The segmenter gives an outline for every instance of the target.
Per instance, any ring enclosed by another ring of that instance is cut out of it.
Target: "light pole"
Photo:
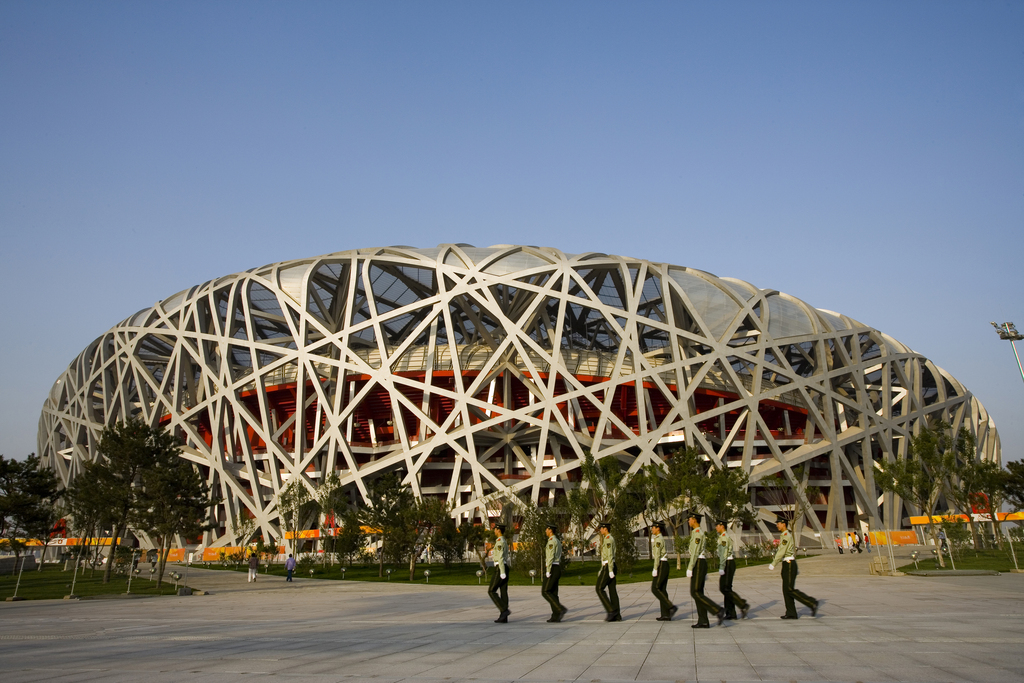
[[[1021,335],[1017,330],[1014,323],[1010,322],[1004,322],[1000,324],[993,322],[989,323],[996,329],[1000,339],[1010,341],[1018,366],[1023,381],[1024,379],[1024,366],[1022,366],[1021,360],[1015,346],[1015,341],[1024,339],[1024,335]]]

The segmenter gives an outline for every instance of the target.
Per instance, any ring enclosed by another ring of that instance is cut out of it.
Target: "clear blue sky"
[[[1007,460],[1024,456],[1024,388],[1010,349],[987,324],[991,320],[1024,322],[1022,259],[1024,201],[1024,2],[703,3],[689,2],[44,3],[0,2],[0,453],[20,458],[35,450],[39,409],[54,379],[89,342],[126,316],[192,284],[271,262],[366,246],[523,243],[622,254],[685,265],[775,288],[875,326],[936,361],[976,393],[998,421]]]

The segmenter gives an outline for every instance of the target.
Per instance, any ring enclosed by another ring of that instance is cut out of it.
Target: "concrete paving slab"
[[[673,623],[656,622],[657,608],[646,583],[620,586],[620,596],[630,620],[606,624],[591,588],[564,586],[561,594],[575,620],[547,625],[548,612],[535,587],[512,587],[513,622],[493,625],[495,611],[482,588],[366,584],[299,579],[290,585],[274,576],[246,585],[244,575],[191,569],[190,583],[214,593],[208,596],[157,598],[122,601],[0,603],[0,665],[5,683],[133,681],[145,670],[147,683],[187,679],[232,683],[257,676],[306,683],[360,681],[418,683],[463,680],[491,683],[501,680],[548,681],[686,680],[985,681],[1024,680],[1020,655],[1024,641],[1024,577],[889,578],[805,571],[801,562],[800,588],[827,601],[818,619],[781,620],[780,579],[761,567],[737,573],[737,590],[759,606],[754,618],[700,631],[691,630],[685,579],[669,581],[682,610]],[[837,558],[825,558],[819,562],[824,569]]]

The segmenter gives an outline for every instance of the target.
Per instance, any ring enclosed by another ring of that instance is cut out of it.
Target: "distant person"
[[[864,540],[865,546],[867,553],[871,554],[871,542],[870,531],[866,531],[864,536]]]
[[[855,531],[854,534],[855,546],[858,553],[863,553],[862,541],[859,532]]]
[[[841,537],[836,537],[836,546],[839,553],[839,554],[843,554],[844,553],[843,546],[843,541]]]
[[[255,582],[257,578],[259,566],[259,557],[257,553],[251,552],[248,559],[248,582]]]
[[[287,573],[286,582],[293,582],[293,573],[297,565],[297,564],[292,554],[289,554],[285,562],[285,566]]]

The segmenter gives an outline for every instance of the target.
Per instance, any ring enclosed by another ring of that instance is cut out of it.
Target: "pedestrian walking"
[[[507,572],[509,571],[508,552],[507,544],[504,535],[506,529],[505,525],[498,524],[493,527],[496,538],[492,550],[492,556],[494,564],[494,569],[488,589],[488,595],[492,600],[499,611],[499,616],[494,623],[507,623],[507,619],[510,614],[508,607],[509,603],[508,594],[508,579]]]
[[[561,541],[557,534],[557,527],[553,525],[548,525],[545,530],[548,539],[545,548],[545,577],[542,583],[541,595],[549,604],[553,612],[547,623],[558,623],[569,609],[560,603],[558,591],[561,573],[562,551]]]
[[[661,614],[656,620],[661,621],[671,621],[678,608],[672,603],[667,594],[667,585],[670,569],[666,547],[666,540],[663,534],[663,523],[654,521],[651,528],[651,549],[653,562],[651,592],[659,601]]]
[[[854,531],[854,539],[856,548],[858,553],[863,553],[863,550],[861,538],[859,532]]]
[[[695,603],[698,619],[697,623],[693,624],[691,628],[709,628],[708,610],[715,614],[720,626],[726,614],[723,609],[705,595],[704,590],[707,572],[707,561],[705,553],[706,541],[705,535],[700,527],[701,515],[692,511],[687,519],[691,530],[689,548],[690,557],[687,570],[687,576],[690,580],[690,593]]]
[[[733,581],[736,569],[736,564],[734,556],[734,543],[732,538],[728,536],[726,523],[720,520],[716,524],[716,530],[718,534],[718,541],[717,552],[719,563],[719,587],[724,599],[725,619],[737,619],[736,609],[738,606],[744,619],[748,615],[749,604],[733,590]]]
[[[812,616],[816,616],[818,601],[795,588],[795,582],[798,572],[796,558],[796,550],[794,538],[788,528],[788,522],[783,516],[778,516],[776,522],[777,529],[781,532],[778,548],[773,560],[769,565],[769,571],[774,570],[776,564],[782,561],[782,571],[783,595],[786,607],[786,614],[779,618],[786,619],[798,619],[794,599],[810,608]]]
[[[248,559],[248,582],[255,582],[258,576],[259,562],[259,555],[255,552],[250,552]]]
[[[864,537],[865,546],[867,553],[871,553],[871,531],[866,531]]]
[[[617,567],[615,560],[616,548],[615,541],[610,532],[610,525],[606,521],[599,525],[600,543],[600,556],[602,564],[598,576],[596,586],[596,592],[603,607],[606,611],[605,621],[621,621],[620,607],[615,578]]]
[[[286,582],[293,582],[293,573],[297,565],[296,561],[291,553],[285,561],[285,568],[287,573]]]
[[[843,554],[844,553],[843,546],[843,541],[841,537],[837,536],[836,539],[836,544],[839,554]]]

